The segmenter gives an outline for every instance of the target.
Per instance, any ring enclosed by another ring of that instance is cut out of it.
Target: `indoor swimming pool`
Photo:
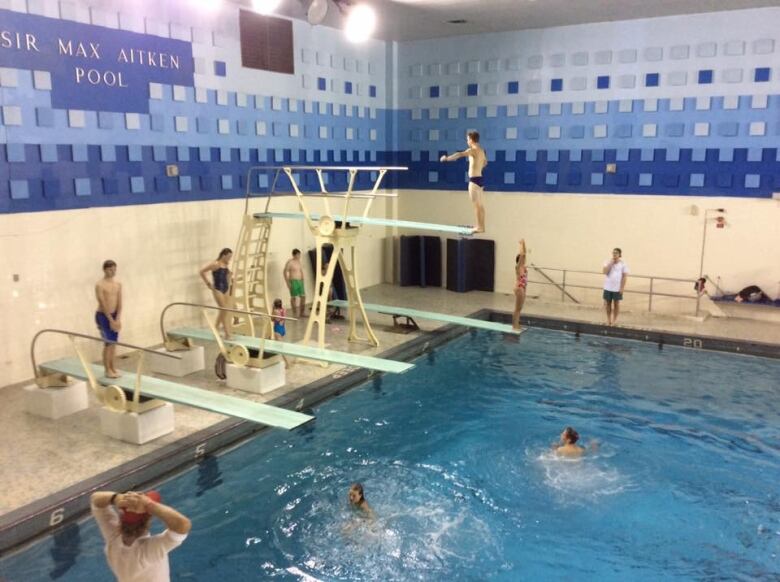
[[[467,334],[417,361],[417,367],[405,375],[381,377],[317,407],[315,422],[289,433],[268,431],[229,452],[209,458],[158,487],[165,501],[193,519],[193,533],[171,556],[172,580],[536,580],[555,579],[630,580],[772,579],[780,575],[780,361],[658,346],[651,344],[532,329],[518,339],[487,332]],[[97,526],[88,518],[0,561],[0,579],[19,582],[111,579]],[[550,447],[567,424],[577,428],[585,445],[597,440],[599,447],[580,460],[558,459]],[[359,480],[376,515],[374,521],[357,514],[347,506],[347,488]]]

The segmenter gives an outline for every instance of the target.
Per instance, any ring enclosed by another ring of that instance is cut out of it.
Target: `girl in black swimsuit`
[[[231,307],[231,299],[232,275],[228,267],[233,254],[231,248],[225,248],[220,251],[217,260],[210,263],[200,270],[200,275],[205,284],[212,290],[216,302],[219,307]],[[232,318],[228,312],[220,311],[217,321],[217,328],[221,325],[224,331],[226,339],[230,339],[230,322]],[[207,275],[208,271],[212,273],[213,283],[208,280]]]

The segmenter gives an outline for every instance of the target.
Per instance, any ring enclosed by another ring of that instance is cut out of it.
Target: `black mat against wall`
[[[421,245],[422,241],[420,236],[400,236],[400,286],[415,286],[420,284]]]
[[[334,291],[335,299],[346,300],[347,298],[346,286],[340,264],[337,263],[334,274],[332,285]],[[333,252],[333,245],[327,244],[323,246],[323,264],[326,262],[330,262]],[[310,249],[308,253],[313,272],[316,274],[316,249]]]
[[[442,249],[441,238],[434,236],[400,236],[400,286],[431,286],[442,287],[441,269],[442,261]]]
[[[473,290],[494,291],[495,253],[495,242],[491,240],[477,239],[447,239],[447,289],[458,292],[467,292]]]
[[[424,286],[440,287],[443,285],[442,274],[442,263],[443,259],[441,238],[437,236],[423,236],[424,270],[425,277]]]

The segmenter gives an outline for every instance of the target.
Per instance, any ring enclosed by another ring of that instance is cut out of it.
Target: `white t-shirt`
[[[109,566],[119,582],[170,582],[168,553],[180,545],[186,538],[187,534],[179,534],[166,529],[163,533],[152,536],[147,535],[137,539],[129,547],[123,543],[119,524],[119,515],[113,507],[99,508],[92,505],[91,510],[106,543],[105,552]]]
[[[620,292],[623,275],[628,275],[629,271],[628,267],[621,259],[614,265],[611,260],[604,263],[604,267],[611,267],[611,268],[606,275],[604,285],[604,290],[615,292]]]

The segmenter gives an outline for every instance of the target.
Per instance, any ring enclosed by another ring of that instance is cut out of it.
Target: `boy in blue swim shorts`
[[[106,260],[103,264],[104,277],[96,283],[95,290],[98,306],[95,316],[95,321],[104,343],[102,358],[106,377],[111,378],[117,378],[122,375],[116,370],[114,361],[119,332],[121,328],[121,319],[122,303],[121,284],[115,278],[117,266],[113,260]]]

